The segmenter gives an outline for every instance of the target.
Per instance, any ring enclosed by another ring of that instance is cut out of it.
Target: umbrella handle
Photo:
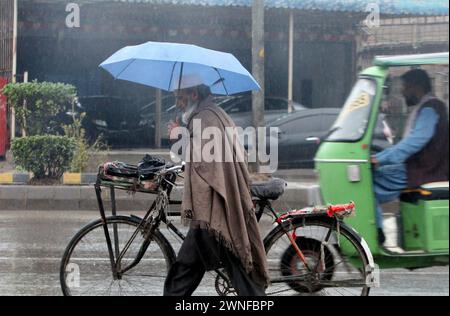
[[[178,90],[180,90],[182,78],[184,65],[184,61],[183,63],[182,61],[181,66],[179,79]]]
[[[221,75],[218,69],[216,68],[213,69],[218,73],[219,77],[219,79],[211,86],[213,86],[218,83],[221,82],[223,86],[226,93],[226,95],[230,95],[229,94],[224,83],[225,80]]]

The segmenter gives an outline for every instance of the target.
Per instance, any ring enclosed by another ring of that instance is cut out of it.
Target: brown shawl
[[[225,135],[225,127],[235,127],[230,117],[221,109],[214,104],[210,97],[200,104],[198,108],[193,114],[188,125],[191,135],[190,154],[191,162],[186,163],[185,184],[182,207],[184,219],[189,221],[191,228],[198,228],[205,229],[214,234],[219,242],[240,259],[245,269],[252,277],[255,282],[263,286],[267,285],[269,281],[266,255],[260,234],[249,187],[250,179],[246,162],[221,162],[193,162],[193,119],[201,119],[201,132],[208,127],[214,127],[221,131],[221,135]],[[238,152],[245,152],[241,144],[232,142],[226,136],[222,136],[221,141],[225,144],[232,146],[234,159]],[[207,143],[212,140],[201,140],[201,149]]]

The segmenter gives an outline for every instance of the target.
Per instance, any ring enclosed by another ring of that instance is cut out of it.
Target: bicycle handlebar
[[[174,166],[166,169],[162,172],[176,172],[176,173],[184,171],[184,165],[177,165],[179,166]]]

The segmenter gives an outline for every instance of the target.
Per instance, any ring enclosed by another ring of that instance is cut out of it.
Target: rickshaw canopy
[[[444,52],[442,53],[425,54],[409,55],[383,56],[377,56],[374,61],[375,66],[383,67],[387,68],[388,67],[416,66],[423,65],[449,65],[449,52]]]

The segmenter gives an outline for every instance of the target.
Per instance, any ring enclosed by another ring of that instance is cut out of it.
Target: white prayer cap
[[[172,91],[176,90],[180,90],[194,87],[199,86],[203,84],[203,81],[201,77],[197,75],[193,74],[194,75],[185,74],[187,75],[183,75],[180,83],[179,77],[175,77],[172,81],[172,85],[171,89]]]

